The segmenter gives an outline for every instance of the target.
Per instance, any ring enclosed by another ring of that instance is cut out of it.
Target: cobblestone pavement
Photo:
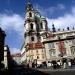
[[[75,69],[74,68],[72,69],[37,69],[42,72],[47,73],[50,75],[75,75]]]
[[[33,69],[28,68],[16,67],[18,68],[8,69],[10,70],[5,70],[1,72],[0,71],[0,75],[50,75],[48,73],[44,73],[44,72]]]
[[[33,69],[22,67],[15,67],[15,68],[7,70],[4,71],[0,73],[0,75],[71,75],[75,75],[75,69],[74,68],[72,69],[44,69],[46,68],[38,69]],[[2,73],[3,74],[1,74],[1,73]]]

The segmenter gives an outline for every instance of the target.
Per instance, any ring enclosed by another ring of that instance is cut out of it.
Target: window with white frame
[[[75,39],[73,39],[72,42],[73,45],[75,45]]]
[[[63,35],[57,35],[58,40],[60,37],[60,39],[63,38]]]
[[[55,48],[54,43],[49,43],[48,46],[48,48]]]
[[[50,49],[52,50],[49,50],[49,55],[51,56],[55,56],[56,55],[56,51],[54,49]]]
[[[71,48],[71,54],[74,55],[75,55],[75,47],[71,47],[70,50]]]

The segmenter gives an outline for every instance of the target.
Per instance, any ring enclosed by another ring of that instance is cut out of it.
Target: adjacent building
[[[4,48],[4,59],[3,64],[4,62],[4,67],[8,69],[10,64],[9,63],[10,60],[12,60],[10,53],[10,51],[8,45],[5,45]]]
[[[52,37],[48,39],[48,38],[43,40],[44,46],[45,44],[46,57],[46,61],[48,61],[57,60],[57,61],[62,59],[63,58],[71,59],[75,58],[75,30],[69,30],[65,31],[59,31],[51,33],[53,34],[53,37]]]
[[[15,53],[17,54],[13,54],[11,55],[12,59],[13,61],[14,59],[14,62],[18,65],[22,64],[21,63],[21,54],[19,53]]]
[[[0,64],[3,62],[4,58],[4,47],[5,37],[6,35],[4,31],[0,28]]]
[[[8,45],[5,45],[5,39],[6,35],[4,31],[0,28],[0,69],[7,68],[7,70],[9,66],[9,62],[11,59],[10,51]]]

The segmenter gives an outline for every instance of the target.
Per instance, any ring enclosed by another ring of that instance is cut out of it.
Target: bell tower
[[[47,31],[47,22],[45,18],[41,16],[39,12],[33,8],[32,4],[31,4],[29,0],[26,5],[26,14],[24,27],[25,29],[25,44],[30,43],[36,43],[41,40],[41,37],[40,32],[44,32]]]
[[[31,1],[27,1],[26,4],[26,14],[24,28],[24,39],[25,37],[24,43],[22,47],[22,52],[21,52],[23,55],[24,56],[24,54],[23,54],[25,51],[25,57],[23,59],[23,60],[26,59],[28,61],[32,61],[37,60],[37,62],[41,61],[40,62],[45,60],[44,46],[42,42],[41,41],[45,36],[46,38],[46,32],[48,31],[47,22],[45,18],[41,16],[39,12],[33,8],[33,5],[29,2]],[[43,54],[42,52],[43,50]],[[38,51],[38,55],[37,53]]]
[[[30,43],[36,43],[38,41],[37,34],[37,26],[35,18],[35,12],[31,3],[29,2],[27,2],[26,9],[26,15],[24,29],[25,27],[25,44]]]

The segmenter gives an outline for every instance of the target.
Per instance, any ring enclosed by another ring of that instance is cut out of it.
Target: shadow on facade
[[[8,69],[7,69],[3,71],[2,70],[2,75],[37,75],[35,74],[39,75],[37,74],[44,75],[51,75],[46,73],[45,73],[32,68],[29,68],[24,65],[20,65],[16,63],[17,62],[13,60],[13,58],[11,58],[11,60],[8,61]]]

